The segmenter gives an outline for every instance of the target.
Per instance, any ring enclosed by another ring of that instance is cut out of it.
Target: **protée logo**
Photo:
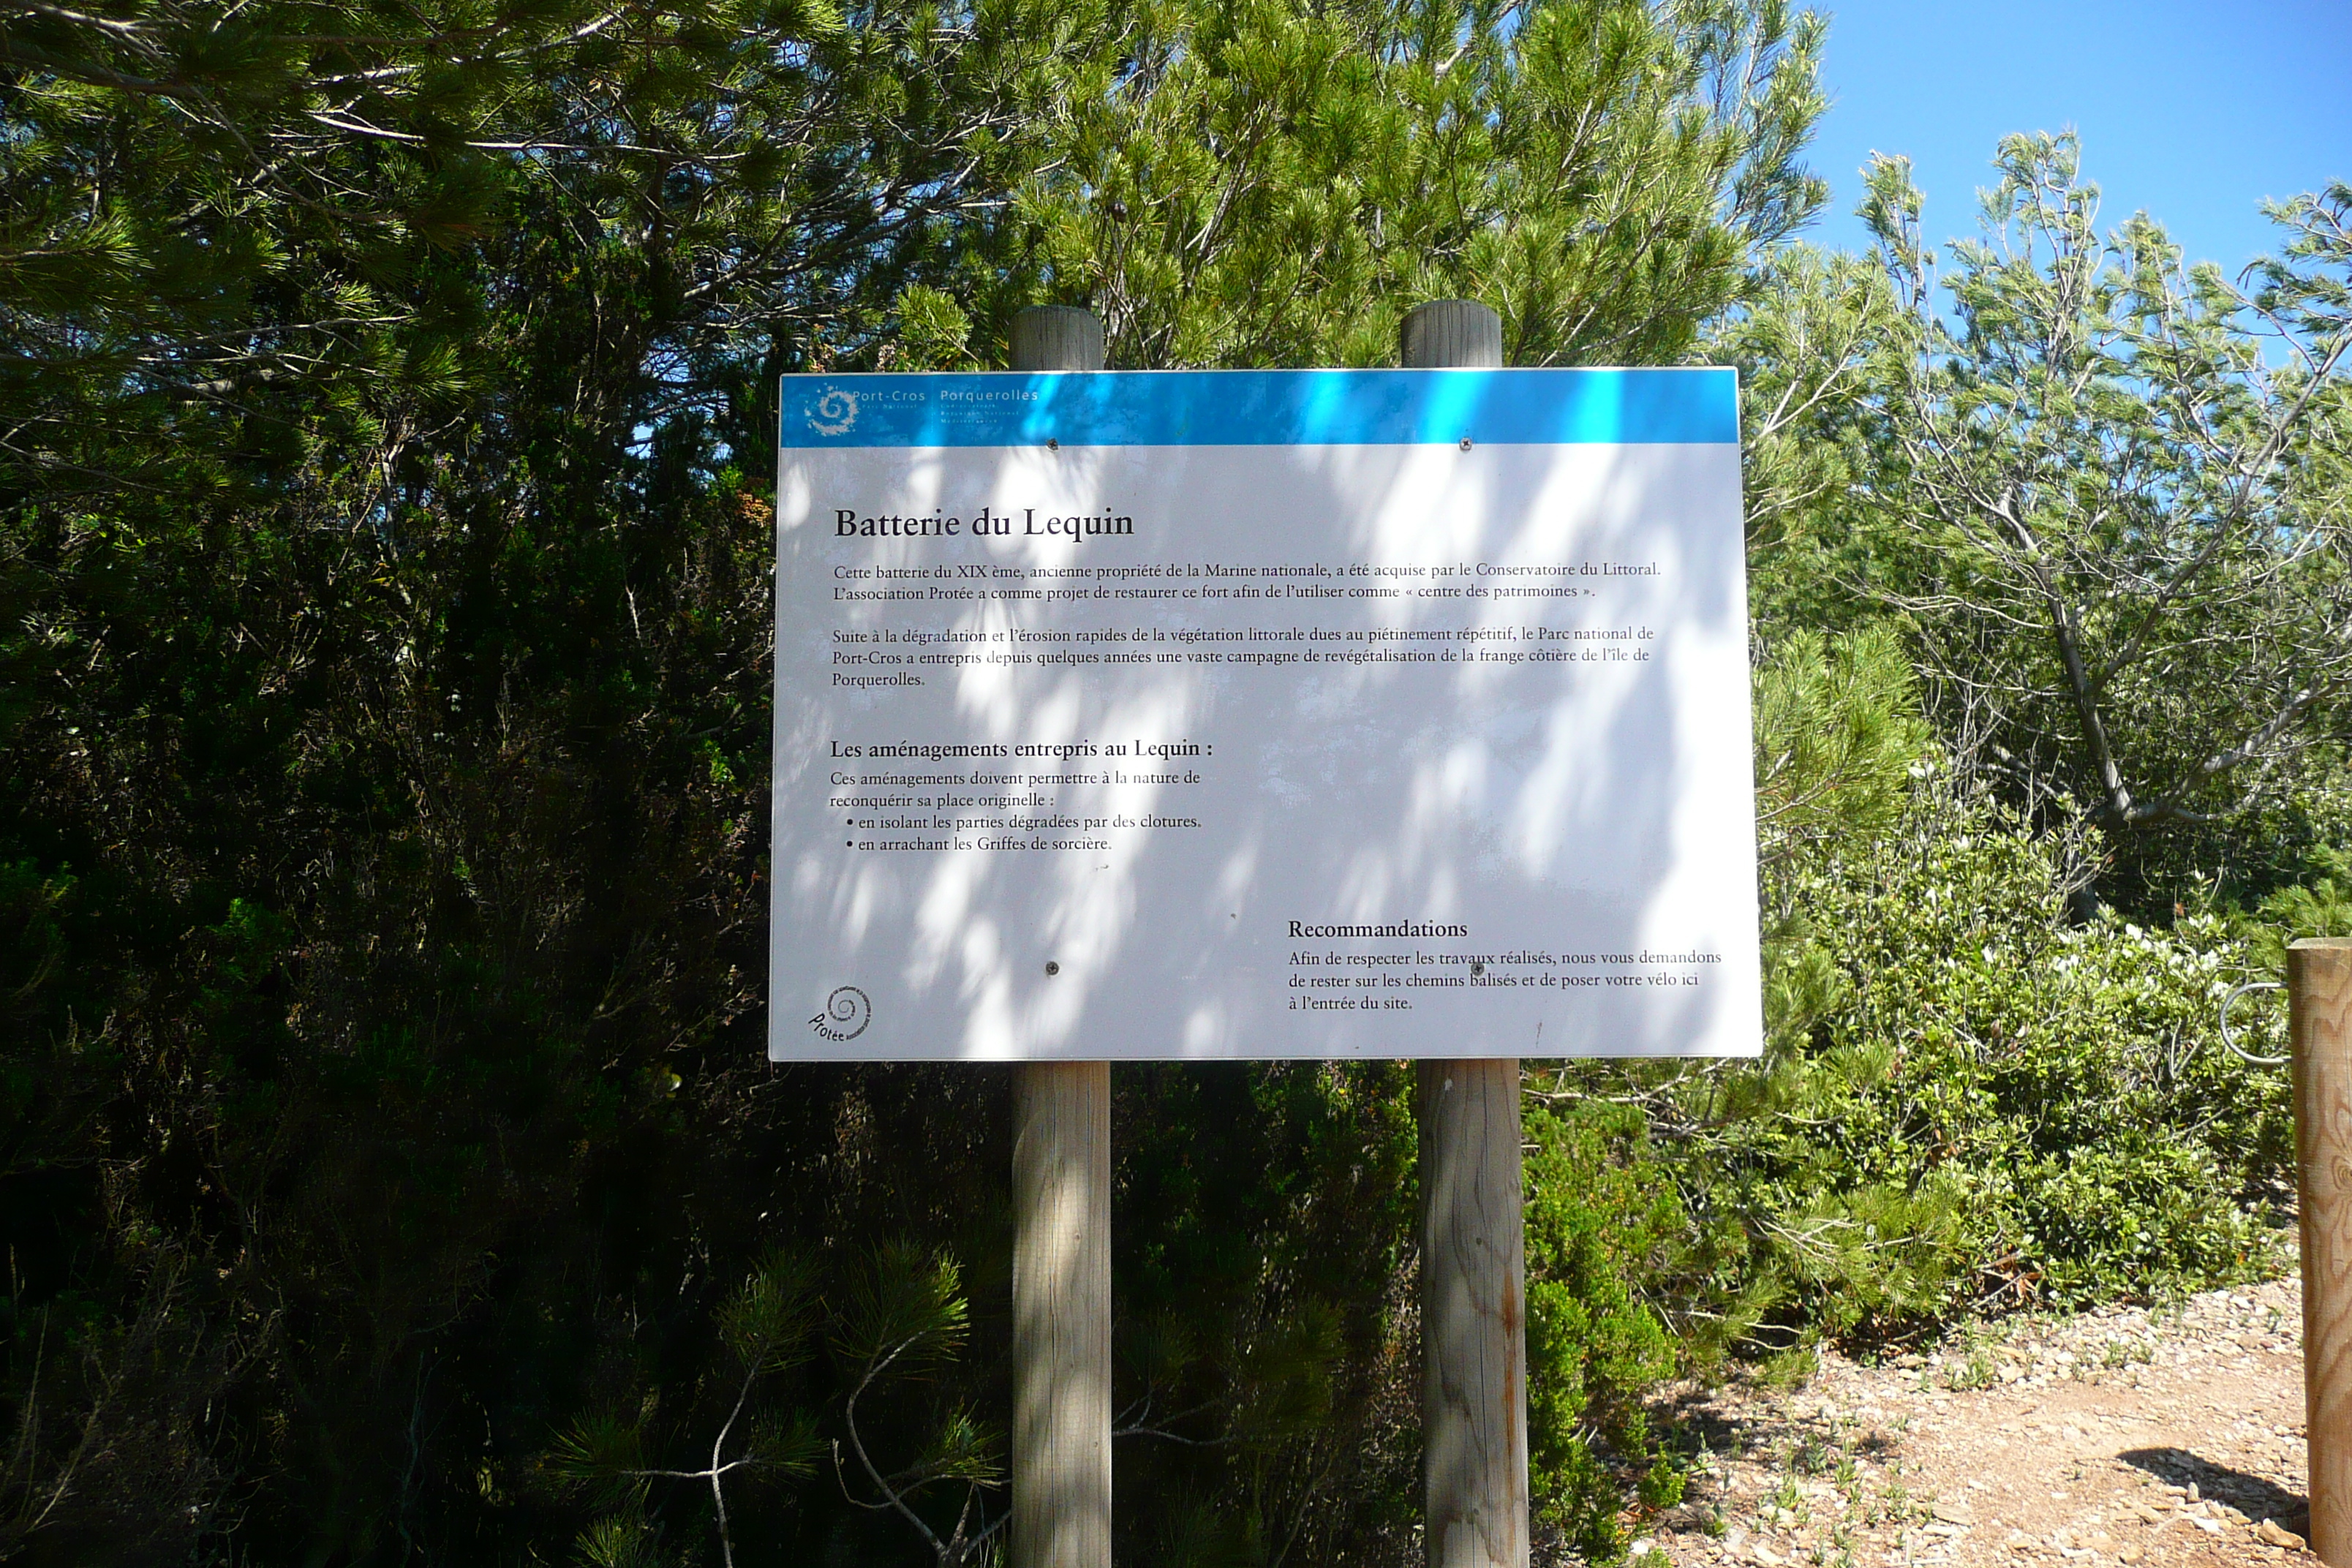
[[[824,1038],[838,1041],[851,1040],[861,1035],[870,1021],[871,1006],[866,994],[855,985],[841,985],[830,992],[824,1009],[809,1020],[810,1027]]]

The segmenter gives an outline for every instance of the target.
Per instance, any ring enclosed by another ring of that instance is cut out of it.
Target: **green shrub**
[[[2267,973],[2252,940],[2210,913],[2152,931],[2109,913],[2073,924],[2068,895],[2103,851],[2087,828],[2039,831],[1998,805],[1963,795],[1930,751],[1899,639],[1868,626],[1838,639],[1789,637],[1758,676],[1758,758],[1765,887],[1767,1054],[1756,1064],[1570,1064],[1536,1071],[1527,1125],[1530,1453],[1540,1529],[1591,1561],[1622,1552],[1624,1511],[1670,1503],[1680,1487],[1675,1442],[1644,1414],[1665,1377],[1738,1357],[1800,1374],[1824,1339],[1855,1347],[1932,1336],[1970,1314],[2138,1297],[2241,1279],[2275,1266],[2273,1206],[2288,1180],[2292,1139],[2285,1076],[2232,1057],[2219,1042],[2218,1002],[2231,986]],[[2248,1010],[2256,1046],[2275,1047],[2274,1020]]]
[[[1622,1552],[1620,1473],[1639,1474],[1649,1502],[1663,1507],[1680,1499],[1681,1474],[1661,1447],[1645,1411],[1644,1399],[1678,1363],[1674,1340],[1643,1293],[1685,1250],[1688,1221],[1678,1197],[1649,1150],[1643,1118],[1633,1108],[1599,1101],[1530,1110],[1523,1130],[1531,1148],[1524,1165],[1530,1484],[1538,1529],[1555,1535],[1590,1561],[1610,1561]]]
[[[1958,800],[1932,775],[1921,781],[1901,829],[1799,876],[1793,900],[1805,922],[1773,957],[1778,973],[1828,971],[1835,984],[1803,988],[1812,1005],[1775,1018],[1773,1055],[1741,1097],[1750,1113],[1724,1130],[1721,1154],[1808,1320],[1838,1331],[1946,1317],[1973,1308],[2082,1302],[2238,1278],[2262,1265],[2266,1205],[2284,1180],[2291,1134],[2284,1076],[2232,1058],[2219,1044],[2218,1002],[2230,986],[2260,973],[2255,955],[2216,918],[2194,915],[2158,931],[2106,914],[2079,928],[2066,923],[2067,882],[2058,848],[1994,806]]]

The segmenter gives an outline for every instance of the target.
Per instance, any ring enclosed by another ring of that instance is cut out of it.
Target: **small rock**
[[[2284,1528],[2273,1520],[2265,1519],[2255,1527],[2255,1535],[2269,1544],[2291,1550],[2301,1550],[2306,1545],[2303,1537]]]
[[[1750,1549],[1750,1554],[1755,1561],[1767,1564],[1769,1568],[1779,1568],[1786,1560],[1759,1541]]]
[[[1932,1511],[1936,1519],[1953,1524],[1969,1525],[1975,1523],[1976,1520],[1973,1510],[1966,1501],[1961,1500],[1938,1500],[1934,1503]]]
[[[2139,1563],[2145,1555],[2144,1549],[2137,1545],[2129,1545],[2122,1549],[2117,1554],[2119,1561],[2127,1564]]]

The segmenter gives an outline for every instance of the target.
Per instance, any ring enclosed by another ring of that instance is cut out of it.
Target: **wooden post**
[[[2333,1568],[2352,1568],[2352,939],[2298,940],[2288,950],[2293,1085],[2297,1134],[2311,1550]]]
[[[1112,1508],[1109,1089],[1108,1062],[1040,1062],[1017,1065],[1014,1094],[1013,1412],[1010,1552],[1011,1568],[1110,1568]],[[1091,311],[1043,306],[1020,311],[1012,329],[1011,368],[1021,371],[1099,371],[1104,363],[1104,330]]]
[[[1401,330],[1401,361],[1406,368],[1501,368],[1504,362],[1500,317],[1489,307],[1472,300],[1439,300],[1423,303],[1407,314]]]
[[[1016,1219],[1013,1267],[1013,1385],[1011,1552],[1013,1568],[1108,1568],[1111,1561],[1111,1365],[1108,1065],[1101,1062],[1027,1062],[1017,1067],[1013,1187]]]
[[[1010,369],[1025,372],[1099,372],[1105,366],[1105,336],[1101,321],[1089,310],[1072,307],[1041,306],[1024,309],[1014,318],[1010,337]]]
[[[1423,1060],[1416,1065],[1422,1214],[1421,1282],[1425,1548],[1428,1568],[1527,1568],[1529,1554],[1519,1068],[1516,1059]],[[1425,303],[1406,316],[1402,335],[1402,360],[1411,368],[1499,367],[1503,362],[1500,318],[1476,301],[1448,300]]]

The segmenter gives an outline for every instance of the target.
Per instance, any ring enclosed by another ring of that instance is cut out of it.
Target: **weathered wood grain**
[[[1013,1568],[1108,1568],[1111,1559],[1111,1393],[1109,1070],[1108,1063],[1030,1062],[1017,1068],[1013,1181],[1016,1226],[1013,1262],[1013,1412],[1010,1556]]]
[[[1525,1568],[1529,1555],[1519,1078],[1516,1059],[1423,1061],[1418,1071],[1423,1199],[1422,1300],[1426,1554],[1430,1568]]]
[[[2352,939],[2296,941],[2288,954],[2294,1095],[2296,1118],[2305,1328],[2304,1344],[2311,1513],[2309,1546],[2330,1568],[2352,1568]]]
[[[1408,368],[1500,368],[1505,361],[1500,317],[1485,304],[1469,300],[1436,300],[1424,303],[1408,313],[1401,327],[1401,362]]]
[[[1095,372],[1105,368],[1105,335],[1101,321],[1091,311],[1075,307],[1044,306],[1026,308],[1015,315],[1010,338],[1010,369],[1027,372]]]

